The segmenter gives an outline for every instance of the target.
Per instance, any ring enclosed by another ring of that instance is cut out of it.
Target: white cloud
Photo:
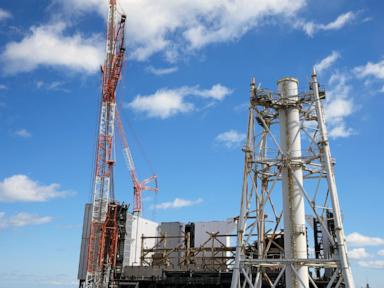
[[[92,73],[97,72],[104,56],[102,45],[103,41],[100,36],[94,35],[89,38],[84,38],[79,34],[75,34],[67,37],[64,33],[67,27],[66,23],[60,22],[53,24],[38,26],[34,26],[30,28],[30,33],[18,42],[11,42],[6,45],[4,51],[1,55],[1,59],[3,63],[3,70],[7,73],[11,74],[32,71],[40,66],[59,67],[79,72]]]
[[[333,88],[327,92],[327,100],[324,111],[327,120],[327,124],[329,127],[329,136],[334,138],[343,137],[348,137],[354,134],[354,130],[348,127],[344,119],[349,116],[353,113],[355,109],[353,99],[350,94],[351,90],[351,87],[348,83],[348,79],[346,75],[341,73],[336,73],[331,76],[329,81],[329,85]]]
[[[280,19],[295,17],[298,11],[306,5],[307,0],[244,0],[240,1],[226,0],[180,0],[176,1],[160,0],[156,1],[148,0],[127,0],[120,1],[119,8],[127,13],[127,23],[126,28],[129,47],[128,51],[132,51],[131,57],[138,60],[145,60],[155,53],[162,52],[168,60],[174,61],[180,51],[188,51],[198,49],[210,44],[237,40],[250,30],[262,24],[268,18],[272,17]],[[94,9],[105,18],[107,6],[105,0],[55,0],[63,5],[66,10],[88,12]]]
[[[173,67],[161,68],[156,68],[152,66],[148,66],[150,67],[147,67],[147,71],[155,75],[160,76],[170,74],[176,72],[178,69],[178,67],[174,66]]]
[[[151,95],[142,96],[140,95],[135,97],[135,99],[130,103],[126,105],[138,112],[143,112],[149,117],[159,118],[164,119],[171,117],[179,113],[184,113],[194,110],[194,104],[185,101],[184,96],[186,95],[184,89],[161,89],[157,91]]]
[[[55,90],[59,89],[59,87],[63,85],[63,82],[58,81],[54,81],[52,82],[47,84],[47,90]]]
[[[22,138],[27,138],[32,137],[32,135],[28,130],[23,128],[24,129],[20,129],[16,131],[15,130],[15,135]]]
[[[69,193],[65,191],[59,191],[60,185],[55,183],[48,185],[42,185],[36,181],[32,180],[28,176],[20,174],[5,178],[3,181],[0,181],[0,202],[39,202],[46,201],[53,198],[62,198],[68,195]]]
[[[234,148],[239,146],[245,141],[246,135],[243,133],[238,132],[232,129],[231,130],[218,134],[215,139],[216,142],[225,146],[228,148]]]
[[[384,256],[384,248],[383,250],[379,250],[378,253],[379,256]]]
[[[155,205],[154,206],[155,209],[165,210],[179,208],[185,207],[194,206],[203,202],[203,198],[199,198],[195,200],[188,200],[179,198],[175,198],[173,201],[169,202],[165,202]]]
[[[376,237],[372,237],[363,235],[357,232],[353,232],[347,236],[347,242],[353,245],[366,246],[377,246],[384,245],[384,238]]]
[[[358,78],[362,78],[371,77],[376,78],[382,80],[384,80],[384,60],[382,60],[376,63],[369,62],[365,65],[354,68],[354,71]]]
[[[363,267],[367,268],[378,269],[384,269],[384,261],[382,260],[372,260],[370,261],[359,261],[358,264]]]
[[[347,12],[338,16],[335,20],[325,25],[323,25],[322,29],[325,30],[336,30],[340,29],[350,22],[355,19],[356,15],[352,11],[348,11],[350,12]]]
[[[36,82],[36,87],[39,89],[44,89],[50,91],[56,91],[69,92],[69,90],[63,87],[65,84],[64,82],[60,81],[45,82],[45,81],[40,80]]]
[[[308,36],[313,37],[316,32],[321,31],[338,30],[342,28],[346,25],[350,23],[356,18],[356,14],[354,12],[350,11],[349,11],[338,16],[335,20],[330,22],[326,24],[315,23],[310,21],[306,21],[300,20],[295,23],[296,28],[301,28]]]
[[[8,88],[6,85],[2,84],[0,84],[0,90],[7,90]]]
[[[350,259],[355,259],[353,260],[367,258],[370,256],[368,252],[367,252],[365,248],[354,248],[348,252],[348,255]]]
[[[338,123],[334,126],[329,130],[329,136],[333,138],[346,138],[354,134],[355,132],[352,128],[345,126],[347,125],[343,122],[339,123]]]
[[[8,19],[12,17],[11,13],[1,8],[0,9],[0,22]]]
[[[332,53],[320,61],[319,63],[315,64],[316,69],[318,73],[320,73],[326,70],[333,65],[335,61],[336,61],[340,58],[340,54],[338,52],[334,51],[332,51]]]
[[[4,229],[14,227],[21,227],[33,225],[37,225],[46,224],[52,221],[52,217],[48,216],[40,216],[23,212],[17,213],[16,215],[9,217],[8,218],[4,212],[0,212],[0,229]]]
[[[223,100],[226,96],[231,94],[234,91],[220,84],[216,84],[211,87],[211,89],[206,89],[202,90],[195,88],[191,90],[191,94],[194,95],[200,96],[206,98],[211,98],[217,100]]]
[[[187,101],[186,97],[200,97],[219,101],[224,99],[228,95],[232,93],[232,90],[220,84],[216,84],[209,89],[201,89],[197,86],[184,86],[180,88],[172,89],[165,88],[156,91],[154,94],[141,96],[141,95],[136,96],[133,101],[124,106],[134,109],[135,111],[144,113],[146,116],[151,117],[165,119],[180,113],[184,113],[192,111],[195,109],[195,105],[191,102]]]

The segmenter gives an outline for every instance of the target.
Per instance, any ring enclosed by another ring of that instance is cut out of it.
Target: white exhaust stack
[[[283,78],[277,82],[280,95],[280,99],[283,105],[279,111],[280,127],[280,143],[281,149],[284,154],[283,157],[288,165],[290,162],[290,167],[284,165],[282,169],[282,183],[284,226],[284,237],[285,257],[288,259],[307,259],[307,244],[305,222],[304,198],[298,182],[303,186],[303,175],[301,159],[300,117],[297,103],[298,99],[298,80],[291,78]],[[309,288],[308,269],[306,266],[295,266],[296,273],[293,268],[288,266],[286,270],[286,287],[297,288]]]

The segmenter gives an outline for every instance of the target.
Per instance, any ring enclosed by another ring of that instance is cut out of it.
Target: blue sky
[[[119,10],[127,12],[127,59],[118,95],[120,108],[135,159],[139,177],[149,177],[152,172],[145,159],[149,158],[159,178],[160,192],[155,196],[149,192],[144,195],[144,216],[160,221],[225,219],[238,214],[243,160],[241,149],[246,129],[249,82],[253,75],[263,87],[275,89],[276,80],[287,75],[299,78],[301,91],[307,90],[312,65],[317,64],[319,80],[328,93],[326,109],[328,127],[332,137],[331,150],[337,161],[336,174],[354,274],[358,288],[368,280],[372,287],[383,287],[384,251],[383,201],[383,146],[382,109],[384,102],[383,3],[379,1],[335,1],[281,0],[235,1],[223,0],[201,1],[182,0],[178,1],[121,0]],[[37,287],[75,287],[84,203],[89,202],[95,145],[100,84],[99,66],[103,62],[106,0],[48,0],[20,1],[2,0],[0,4],[0,160],[0,280],[0,288]],[[117,142],[116,192],[118,200],[132,202],[132,191],[128,171],[125,167],[120,147]]]

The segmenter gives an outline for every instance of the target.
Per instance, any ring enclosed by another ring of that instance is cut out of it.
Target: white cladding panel
[[[142,235],[147,236],[158,236],[158,228],[159,224],[153,221],[129,214],[127,216],[126,230],[127,232],[124,248],[124,255],[123,266],[140,266],[141,249],[142,241],[141,242]],[[146,239],[144,248],[149,248],[154,247],[156,239]]]
[[[208,233],[218,233],[222,235],[234,234],[236,226],[232,219],[228,219],[230,220],[222,221],[196,222],[195,223],[195,247],[198,247],[204,244],[208,240],[210,236]],[[228,237],[223,237],[217,238],[222,242],[228,247],[231,246],[230,239],[231,241],[231,237],[227,236]],[[219,242],[215,241],[214,245],[216,248],[220,246]],[[210,242],[203,246],[211,246],[211,242]]]

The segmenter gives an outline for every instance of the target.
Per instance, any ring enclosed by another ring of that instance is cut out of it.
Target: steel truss
[[[276,93],[257,87],[254,80],[251,81],[247,142],[244,148],[245,158],[240,213],[237,230],[237,241],[231,288],[246,287],[298,287],[302,288],[313,287],[342,287],[355,288],[351,270],[348,262],[346,244],[333,168],[334,162],[331,157],[328,137],[323,114],[322,101],[325,97],[325,91],[320,91],[315,70],[314,69],[309,92],[303,93],[288,91],[280,91]],[[277,236],[284,234],[284,243],[281,247],[281,254],[273,257],[269,251]],[[320,244],[307,235],[314,230],[315,222],[318,226],[316,231],[321,231]],[[305,208],[304,221],[298,224],[293,219],[301,208]],[[287,115],[293,111],[298,111],[297,122],[289,122]],[[278,81],[296,81],[297,92],[297,80],[289,77]],[[296,186],[296,195],[286,192]],[[299,141],[299,146],[293,146],[294,141]],[[300,152],[293,149],[301,146]],[[284,125],[289,132],[284,131]],[[287,136],[283,132],[292,134]],[[297,198],[292,200],[292,195]]]

